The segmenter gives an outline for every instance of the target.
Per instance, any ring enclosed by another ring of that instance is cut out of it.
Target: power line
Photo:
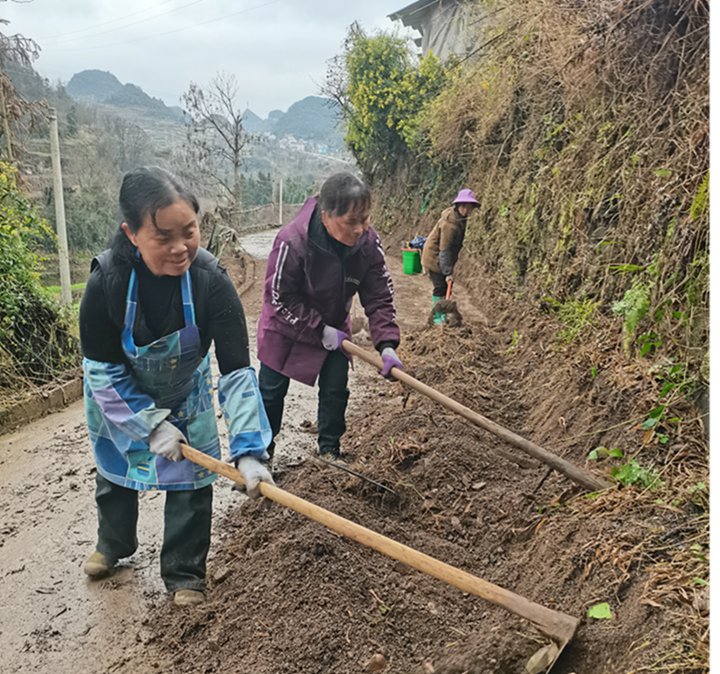
[[[78,33],[85,32],[129,18],[139,15],[168,4],[176,0],[164,0],[164,1],[152,7],[150,7],[125,15],[119,16],[109,20],[83,28],[63,33],[41,36],[35,39],[41,40],[61,38]]]
[[[86,47],[54,48],[55,47],[43,48],[43,52],[82,51],[96,49],[106,49],[110,47],[126,45],[148,40],[154,40],[160,37],[188,30],[193,30],[200,26],[207,25],[227,18],[272,5],[282,1],[283,0],[271,0],[271,1],[226,14],[203,22],[195,23],[176,29],[159,33],[144,37],[107,44],[98,45]]]
[[[205,0],[195,0],[185,4],[157,14],[153,16],[147,17],[121,25],[87,35],[82,35],[60,40],[58,44],[62,45],[69,43],[87,40],[102,35],[115,32],[139,24],[146,23],[153,20],[181,10],[204,1]]]

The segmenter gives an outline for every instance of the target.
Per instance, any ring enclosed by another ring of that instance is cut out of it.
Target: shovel
[[[505,428],[414,378],[396,367],[392,367],[391,373],[394,378],[435,401],[474,424],[509,442],[519,449],[561,473],[577,484],[590,491],[597,491],[611,487],[611,485],[585,470]],[[354,355],[380,370],[383,366],[381,357],[375,353],[370,353],[346,339],[342,344],[343,350],[350,355]]]
[[[339,534],[358,542],[406,565],[430,575],[458,588],[504,608],[529,621],[541,632],[551,638],[557,647],[557,652],[547,666],[548,673],[562,651],[574,635],[579,624],[579,619],[532,602],[526,598],[434,558],[313,504],[269,483],[261,482],[258,488],[263,496],[320,523]],[[238,470],[185,444],[181,444],[184,457],[241,485],[245,482]]]

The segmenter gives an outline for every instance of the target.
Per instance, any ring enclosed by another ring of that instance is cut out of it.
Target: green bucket
[[[420,255],[420,251],[416,249],[403,249],[402,253],[403,257],[403,273],[409,275],[423,272],[422,268]]]

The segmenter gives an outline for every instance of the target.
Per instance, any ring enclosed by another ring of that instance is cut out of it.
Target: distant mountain
[[[276,136],[281,137],[291,135],[299,139],[322,143],[335,147],[342,145],[342,131],[338,128],[341,120],[337,109],[330,99],[314,96],[309,96],[297,102],[292,104],[286,113],[275,122],[272,131]]]
[[[309,96],[292,104],[287,111],[272,110],[265,121],[248,108],[243,114],[243,124],[246,131],[252,134],[270,133],[279,138],[291,136],[297,139],[326,147],[329,152],[343,148],[343,133],[340,124],[341,120],[337,110],[330,99],[317,96]],[[156,118],[184,122],[183,110],[177,106],[169,107],[162,100],[149,96],[138,86],[131,83],[123,84],[110,72],[98,70],[85,70],[73,75],[66,87],[67,93],[76,100],[121,108],[131,108]]]
[[[182,109],[176,107],[172,108],[168,107],[162,100],[151,97],[147,94],[139,87],[129,83],[124,85],[121,89],[107,98],[103,103],[120,107],[131,107],[142,108],[161,116],[177,119],[177,121],[183,122],[184,117]]]
[[[89,100],[93,102],[104,102],[110,97],[122,90],[123,86],[121,82],[110,72],[98,70],[85,70],[78,73],[74,74],[66,86],[67,93],[74,98],[78,99]]]
[[[268,120],[264,120],[261,118],[250,109],[246,109],[243,114],[242,118],[242,122],[244,130],[249,133],[254,134],[270,131],[272,125]]]
[[[297,139],[312,142],[319,145],[325,145],[330,150],[336,150],[343,147],[343,132],[341,126],[341,119],[337,110],[330,99],[314,96],[309,96],[291,105],[286,113],[276,109],[270,112],[267,119],[263,120],[248,108],[243,114],[243,126],[248,133],[270,133],[279,138],[291,136]]]
[[[79,101],[96,103],[123,108],[134,108],[142,110],[152,116],[180,122],[184,122],[184,115],[181,109],[176,106],[169,107],[160,99],[151,97],[135,84],[128,83],[123,85],[114,75],[106,71],[96,70],[84,70],[72,76],[65,89],[69,95]]]
[[[343,150],[343,134],[340,115],[330,99],[317,96],[309,96],[292,104],[287,111],[272,110],[264,120],[248,108],[243,114],[243,124],[246,131],[252,134],[270,133],[279,139],[292,137],[298,140],[312,143],[322,151],[331,152]],[[66,93],[75,100],[113,108],[132,109],[134,113],[161,121],[185,122],[184,110],[176,106],[169,107],[160,99],[151,97],[135,84],[120,82],[116,76],[106,71],[90,69],[75,73],[65,87]]]

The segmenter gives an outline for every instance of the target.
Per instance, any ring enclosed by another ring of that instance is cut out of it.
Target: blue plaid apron
[[[134,269],[129,279],[122,343],[123,350],[128,360],[131,380],[126,388],[136,388],[154,401],[156,408],[172,410],[167,419],[183,432],[190,445],[217,459],[221,457],[212,392],[213,388],[209,353],[202,357],[200,335],[195,319],[190,272],[186,272],[181,279],[181,286],[185,327],[144,346],[137,346],[134,341],[133,330],[137,313],[138,286]],[[217,475],[187,460],[174,462],[150,453],[147,441],[134,439],[121,430],[103,413],[94,398],[86,373],[85,395],[88,424],[99,472],[111,482],[136,490],[158,489],[171,490],[199,489],[213,482]],[[119,384],[113,392],[122,401],[131,400],[133,391],[123,391]]]

